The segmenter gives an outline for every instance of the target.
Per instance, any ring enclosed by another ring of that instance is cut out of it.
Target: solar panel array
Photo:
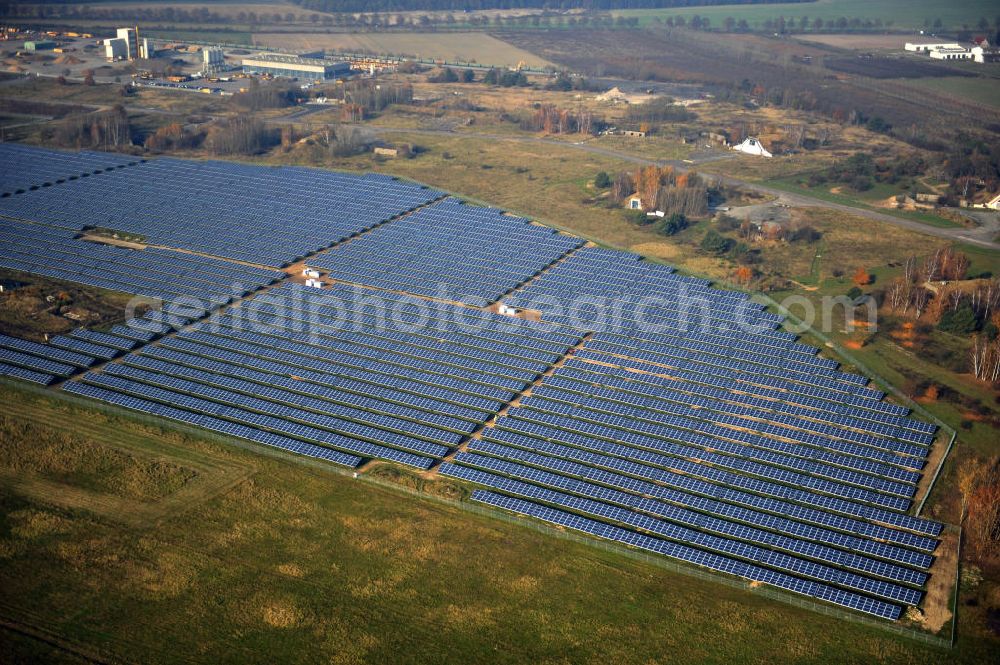
[[[70,181],[110,172],[115,169],[136,165],[141,160],[122,154],[83,151],[73,152],[46,150],[14,143],[1,143],[0,148],[0,163],[3,167],[0,171],[0,197],[7,197],[42,188],[47,188]]]
[[[213,161],[190,161],[160,158],[98,177],[79,179],[55,187],[0,199],[0,215],[77,230],[91,226],[142,235],[149,244],[180,248],[266,266],[283,266],[442,196],[439,192],[377,174],[352,175],[299,167],[265,167]]]
[[[115,355],[109,348],[95,345],[93,349],[87,348],[73,348],[83,340],[61,336],[52,338],[52,344],[45,344],[0,334],[0,376],[6,376],[44,385],[48,385],[59,379],[68,377],[82,369],[89,368],[109,353]]]
[[[77,330],[43,345],[0,335],[0,374],[48,385],[105,361],[114,361],[62,384],[70,392],[353,468],[373,458],[427,470],[439,462],[442,475],[474,484],[476,501],[888,619],[921,601],[943,525],[908,514],[936,431],[867,383],[779,328],[782,320],[748,298],[622,252],[580,247],[583,242],[490,209],[467,206],[434,192],[377,175],[349,176],[310,170],[163,159],[0,199],[0,213],[46,223],[0,222],[0,266],[170,301],[161,309],[103,331]],[[280,265],[351,238],[308,262],[341,283],[319,290],[288,283],[220,312],[215,307],[270,283],[282,273],[152,248],[136,251],[75,240],[81,223],[143,234],[152,242],[267,265]],[[441,301],[485,305],[501,299],[511,306],[540,310],[547,326]]]
[[[552,229],[531,224],[527,219],[509,216],[496,209],[465,205],[454,199],[446,199],[309,260],[308,265],[326,270],[333,279],[481,306],[491,303],[537,274],[571,250],[584,244],[581,239],[557,233]]]
[[[866,387],[867,379],[846,372],[775,326],[781,321],[742,294],[712,290],[707,283],[640,260],[638,256],[589,248],[580,250],[504,302],[540,310],[544,320],[562,324],[556,329],[589,332],[582,347],[441,469],[442,474],[486,487],[474,499],[575,529],[887,618],[898,619],[904,606],[920,603],[942,524],[908,515],[936,428],[909,417],[905,408],[883,402],[883,393]],[[609,317],[604,305],[617,303],[618,318]]]
[[[436,304],[418,316],[406,310],[404,297],[389,295],[383,305],[395,315],[397,331],[373,315],[372,294],[345,285],[323,292],[288,283],[221,315],[217,314],[155,344],[143,346],[117,362],[65,385],[67,389],[124,406],[191,422],[210,417],[213,429],[286,449],[290,440],[363,459],[385,459],[422,469],[443,458],[567,352],[580,336],[545,332],[536,324],[518,326],[518,334],[505,334],[508,319],[472,310],[463,311],[459,324],[455,306]]]
[[[77,231],[0,219],[0,267],[27,272],[95,287],[170,301],[195,301],[209,309],[267,285],[286,275],[282,272],[242,265],[195,255],[151,248],[136,250],[75,239]]]

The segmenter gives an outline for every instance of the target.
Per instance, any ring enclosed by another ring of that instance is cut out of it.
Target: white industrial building
[[[995,62],[1000,60],[1000,51],[991,47],[987,40],[980,38],[975,43],[976,45],[970,48],[957,43],[904,43],[904,50],[924,54],[934,59],[949,61],[964,60],[971,60],[978,63]]]
[[[924,53],[928,53],[935,50],[944,49],[960,49],[964,47],[957,43],[904,43],[904,50],[913,52]]]
[[[733,146],[733,150],[756,156],[769,157],[774,156],[767,150],[764,147],[758,139],[754,137],[748,137],[738,144]]]
[[[928,56],[933,59],[946,60],[969,60],[973,59],[972,50],[956,45],[956,47],[939,48],[929,51]]]

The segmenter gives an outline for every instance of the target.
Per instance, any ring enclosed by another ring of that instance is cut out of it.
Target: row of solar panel
[[[360,457],[385,459],[422,469],[428,468],[435,457],[447,451],[445,447],[420,440],[379,430],[374,442],[366,437],[374,433],[373,428],[343,420],[307,417],[302,420],[333,426],[334,430],[288,419],[285,415],[299,415],[289,408],[276,408],[271,410],[274,415],[252,411],[239,407],[157,387],[111,375],[88,373],[81,377],[82,382],[113,392],[168,406],[182,414],[187,412],[204,415],[254,429],[325,446]],[[75,389],[79,382],[73,381],[63,384],[64,389]],[[172,413],[166,417],[173,417],[180,414]]]
[[[528,279],[570,250],[584,243],[581,239],[557,234],[550,229],[529,225],[525,219],[503,216],[499,210],[474,208],[446,200],[419,210],[391,224],[385,225],[331,252],[310,259],[309,265],[329,270],[332,278],[429,296],[458,299],[475,304],[490,303]]]
[[[166,361],[198,367],[204,363],[222,362],[279,376],[325,384],[340,376],[376,384],[419,395],[426,395],[467,408],[494,412],[515,394],[500,390],[492,391],[475,383],[376,360],[344,355],[337,363],[310,362],[312,369],[279,361],[236,352],[179,339],[169,339],[154,347],[145,347],[141,352],[145,355]]]
[[[440,197],[441,193],[398,181],[294,168],[272,168],[224,163],[158,159],[98,177],[82,179],[0,201],[0,214],[79,230],[82,223],[144,235],[150,243],[188,249],[264,265],[283,265]]]
[[[630,343],[644,344],[649,342],[654,344],[670,342],[674,339],[684,339],[725,348],[759,352],[767,354],[778,354],[782,357],[791,357],[795,354],[812,358],[817,356],[818,348],[796,342],[793,338],[771,334],[774,330],[760,335],[747,331],[738,336],[694,329],[693,325],[681,323],[676,326],[659,326],[655,332],[624,328],[616,332],[607,331],[602,335],[607,341],[626,340]]]
[[[844,413],[856,418],[899,425],[919,431],[936,431],[934,426],[904,417],[909,411],[905,407],[818,388],[810,389],[799,384],[771,379],[760,379],[731,372],[723,372],[719,375],[672,369],[664,372],[669,378],[662,376],[593,363],[583,357],[568,359],[562,367],[567,376],[571,376],[585,382],[602,383],[609,377],[626,382],[631,390],[641,391],[645,386],[665,388],[675,390],[682,386],[685,391],[700,385],[709,390],[722,390],[757,396],[777,402],[801,405],[823,412]]]
[[[406,356],[422,362],[427,361],[435,364],[441,373],[456,373],[463,378],[468,378],[506,390],[521,391],[537,374],[519,369],[506,367],[500,357],[481,354],[489,360],[456,355],[448,351],[437,351],[390,341],[360,333],[348,332],[341,334],[337,340],[329,339],[318,345],[316,336],[300,333],[295,333],[279,328],[268,329],[263,326],[255,327],[259,332],[243,332],[235,328],[216,327],[214,319],[211,324],[201,324],[195,328],[198,337],[193,333],[181,333],[181,339],[195,339],[254,354],[259,350],[249,347],[239,348],[233,344],[252,344],[260,347],[277,349],[321,360],[335,361],[343,353],[372,357],[377,352],[382,352],[391,357]],[[220,317],[219,323],[226,323]]]
[[[660,346],[678,347],[710,355],[717,355],[760,364],[768,364],[806,371],[831,374],[840,367],[837,361],[815,355],[815,348],[813,354],[804,354],[792,351],[777,352],[767,348],[751,348],[729,344],[723,345],[715,341],[704,341],[703,337],[709,337],[695,332],[681,335],[665,332],[658,340],[642,339],[632,339],[612,333],[600,332],[595,337],[610,347],[617,347],[623,350],[615,352],[627,355],[629,350],[644,348],[654,350]]]
[[[789,573],[819,578],[823,581],[839,583],[856,590],[869,591],[869,578],[880,584],[877,594],[898,601],[912,600],[915,589],[904,586],[923,587],[928,579],[927,573],[904,566],[875,559],[781,534],[736,523],[652,499],[646,499],[621,492],[597,492],[598,496],[576,493],[571,494],[541,487],[536,484],[462,466],[472,455],[460,453],[455,457],[458,464],[442,464],[439,471],[442,475],[458,478],[510,494],[573,510],[598,519],[606,519],[705,549],[731,554],[735,548],[740,548],[741,556],[762,564],[767,563]],[[842,571],[848,572],[848,579],[836,577]],[[781,554],[777,559],[770,559],[773,551]]]
[[[306,395],[347,402],[356,399],[355,395],[378,398],[392,404],[401,405],[473,423],[483,423],[498,406],[496,402],[468,397],[464,399],[476,403],[480,408],[464,405],[462,395],[420,384],[407,383],[394,377],[385,377],[396,380],[387,385],[370,373],[345,370],[344,374],[331,375],[305,372],[306,376],[298,373],[295,378],[200,357],[177,353],[167,349],[153,347],[143,350],[143,355],[131,355],[123,359],[125,363],[153,371],[191,377],[198,376],[188,370],[198,370],[240,378]],[[467,425],[463,422],[454,428],[464,432]],[[400,385],[410,388],[408,392],[400,389]]]
[[[425,310],[422,301],[419,305],[419,314],[407,313],[404,299],[386,299],[370,306],[347,303],[338,307],[324,305],[319,301],[285,293],[286,289],[277,289],[269,293],[258,296],[244,306],[247,310],[264,312],[280,310],[288,317],[308,322],[322,316],[324,325],[346,329],[361,327],[373,327],[394,329],[420,336],[438,338],[445,333],[462,334],[468,339],[507,343],[524,351],[560,354],[567,347],[577,343],[580,338],[568,335],[550,336],[541,331],[539,326],[522,319],[507,317],[502,321],[478,319],[462,324],[445,315],[432,319],[434,309]]]
[[[386,324],[385,318],[357,313],[341,313],[346,318],[332,318],[313,312],[284,307],[282,303],[272,300],[256,299],[231,314],[227,313],[228,320],[235,322],[250,322],[282,327],[315,335],[335,336],[342,332],[361,332],[390,339],[412,338],[415,343],[439,349],[444,341],[454,347],[456,353],[485,351],[513,357],[511,363],[529,370],[533,368],[532,364],[523,365],[519,363],[543,363],[547,366],[559,360],[566,345],[552,346],[552,350],[533,349],[519,344],[521,337],[489,338],[482,335],[470,335],[464,332],[450,332],[433,329],[429,330],[407,326],[405,319],[400,321],[399,331]]]
[[[463,435],[441,429],[436,425],[444,419],[429,413],[416,415],[413,409],[385,404],[378,412],[259,385],[226,376],[196,372],[195,380],[143,370],[131,365],[113,364],[106,366],[101,375],[117,377],[212,401],[235,406],[251,411],[323,428],[348,436],[354,436],[374,442],[385,442],[417,452],[437,456],[444,455],[446,446],[457,446]],[[404,419],[398,413],[436,423],[431,425]],[[382,415],[386,412],[395,412],[394,415]],[[423,441],[432,442],[428,447]]]
[[[705,436],[692,436],[688,442],[704,441],[711,450],[727,451],[732,450],[737,454],[761,460],[774,459],[783,466],[800,469],[813,469],[822,475],[833,473],[830,477],[841,478],[850,482],[851,475],[842,476],[829,469],[819,469],[831,465],[912,484],[918,483],[921,473],[896,466],[889,454],[873,459],[861,447],[830,441],[831,445],[822,445],[826,442],[802,442],[790,443],[764,436],[760,436],[741,430],[719,432],[721,439],[728,439],[724,442]],[[573,383],[560,379],[557,375],[548,379],[543,387],[534,391],[532,395],[574,404],[576,394]],[[699,421],[703,419],[710,423],[718,424],[711,414],[703,414],[698,408],[690,412],[692,421],[684,426],[692,432],[706,432]],[[641,419],[659,422],[656,412],[640,414]],[[613,402],[605,410],[611,411],[618,401],[619,394],[610,394],[606,397]],[[627,396],[620,403],[630,405],[647,398],[632,399]],[[816,467],[812,460],[822,463],[822,467]],[[780,457],[773,457],[770,453],[779,453]],[[911,466],[921,466],[916,462],[911,462]],[[563,392],[564,383],[570,384]],[[653,404],[651,409],[657,409],[657,404]],[[601,405],[597,403],[596,408],[601,409]]]
[[[230,278],[233,282],[247,281],[253,284],[267,284],[285,276],[279,271],[258,268],[200,256],[186,255],[151,247],[138,251],[124,250],[120,247],[103,244],[76,242],[73,237],[43,237],[38,234],[38,225],[6,221],[2,224],[5,232],[13,233],[12,241],[24,246],[19,248],[22,253],[30,254],[29,246],[35,246],[34,254],[46,253],[86,266],[92,266],[95,259],[104,262],[111,262],[156,274],[182,276],[198,283],[217,284],[220,279]]]
[[[39,236],[38,225],[1,221],[0,230],[7,241],[0,246],[0,263],[6,267],[113,290],[167,300],[182,298],[195,299],[208,305],[222,303],[272,282],[282,274],[273,271],[239,270],[240,283],[227,284],[222,276],[229,270],[226,262],[203,259],[198,262],[177,262],[162,253],[153,253],[81,241],[65,237]]]
[[[610,347],[595,336],[586,346],[587,351],[613,355],[618,358],[625,358],[627,362],[669,366],[676,366],[678,362],[689,362],[696,363],[706,371],[714,371],[715,367],[731,371],[777,377],[846,392],[856,395],[874,395],[877,391],[869,391],[866,385],[869,381],[866,377],[839,372],[831,374],[798,370],[785,367],[776,367],[772,364],[760,364],[689,351],[676,347],[660,346],[651,351],[643,349],[631,349],[626,352],[617,347]]]
[[[70,152],[43,150],[14,143],[2,143],[0,147],[0,162],[5,166],[0,172],[0,196],[7,196],[36,188],[60,184],[68,180],[97,174],[107,170],[137,164],[138,160],[130,156],[112,153],[86,152]]]
[[[599,283],[588,282],[586,275],[594,273],[580,272],[564,266],[571,266],[575,253],[566,260],[555,266],[528,286],[510,296],[507,303],[517,306],[545,309],[545,301],[550,298],[560,302],[589,301],[598,302],[609,301],[629,305],[633,310],[640,305],[643,312],[650,311],[655,307],[668,309],[672,306],[683,305],[689,316],[701,314],[724,320],[734,321],[732,314],[738,313],[749,321],[764,309],[761,305],[749,300],[744,296],[738,299],[718,297],[718,293],[727,293],[713,289],[701,282],[693,282],[675,273],[670,273],[656,289],[645,283],[636,286],[625,281],[616,285],[612,277],[608,282],[602,279]],[[634,311],[626,317],[623,310],[622,318],[634,318]]]
[[[580,335],[573,332],[561,332],[554,327],[471,308],[466,308],[415,298],[382,293],[368,289],[335,284],[330,288],[319,291],[302,285],[292,283],[282,285],[281,291],[271,291],[289,298],[289,292],[293,297],[323,308],[332,307],[352,312],[362,312],[385,305],[384,310],[392,317],[399,315],[404,321],[411,322],[426,317],[430,328],[447,332],[468,332],[473,335],[495,330],[504,337],[513,336],[526,339],[530,346],[549,349],[575,345],[580,339]],[[416,303],[420,304],[419,312],[406,319],[407,307]]]
[[[702,302],[706,305],[724,308],[745,307],[750,311],[762,309],[761,305],[751,302],[745,294],[720,290],[711,288],[708,280],[678,274],[671,269],[646,263],[628,263],[622,268],[607,264],[592,267],[587,260],[590,250],[584,248],[554,268],[532,285],[533,292],[563,295],[569,291],[596,296],[630,296],[637,299],[653,296],[649,301],[661,303],[667,301],[663,296],[681,297]],[[600,282],[586,286],[587,278],[596,272],[602,275]],[[519,298],[532,296],[532,291],[526,290],[513,296]]]
[[[254,368],[258,363],[273,362],[281,363],[296,375],[301,370],[324,372],[332,367],[349,366],[365,368],[376,367],[376,371],[387,374],[396,373],[401,376],[418,376],[433,380],[443,387],[448,387],[464,392],[474,390],[483,397],[505,401],[513,398],[517,389],[505,388],[485,383],[483,378],[478,372],[461,370],[441,365],[437,363],[391,353],[359,348],[357,353],[330,354],[332,357],[319,358],[274,349],[270,346],[246,343],[196,332],[191,332],[161,341],[160,345],[174,350],[212,357],[224,352],[240,356],[240,362]]]
[[[142,269],[171,274],[179,273],[200,281],[218,282],[220,271],[233,278],[266,283],[285,276],[279,271],[266,269],[153,247],[147,247],[141,252],[122,252],[120,247],[98,244],[81,245],[73,241],[78,235],[78,231],[13,220],[1,220],[0,225],[0,237],[13,244],[41,246],[56,254],[78,258],[81,246],[96,256],[108,257],[119,263],[130,264]]]
[[[900,606],[863,595],[850,592],[820,583],[802,580],[795,577],[719,555],[710,554],[697,549],[655,538],[562,511],[546,507],[527,501],[481,490],[473,493],[471,499],[579,531],[711,569],[834,603],[888,620],[897,620],[902,612]]]
[[[871,405],[871,409],[887,409],[892,412],[895,405],[887,405],[880,401],[885,393],[862,386],[853,387],[841,382],[816,376],[792,376],[778,372],[770,372],[766,367],[749,368],[735,361],[717,360],[707,364],[701,357],[679,353],[677,358],[658,357],[659,362],[632,357],[614,356],[584,347],[577,354],[578,358],[635,370],[651,374],[670,375],[678,370],[704,373],[768,387],[777,387],[809,396],[824,395],[836,395],[836,399],[855,405]]]
[[[605,291],[584,280],[559,289],[545,288],[547,273],[532,282],[521,292],[522,296],[506,299],[508,304],[541,311],[544,319],[590,330],[628,331],[635,328],[656,332],[678,326],[710,332],[716,329],[733,332],[746,331],[757,334],[784,337],[775,330],[782,321],[781,317],[762,310],[758,304],[748,301],[720,305],[706,300],[704,292],[692,293],[664,290],[653,296],[638,296],[634,294]],[[550,272],[556,272],[562,264],[558,264]]]
[[[559,464],[570,464],[567,460],[583,465],[621,472],[656,482],[676,482],[678,476],[687,475],[744,495],[756,495],[769,501],[790,502],[812,509],[840,514],[852,519],[863,519],[936,537],[942,528],[936,523],[884,508],[815,492],[801,487],[786,485],[744,475],[738,471],[715,467],[679,457],[671,458],[627,445],[630,436],[619,442],[604,440],[595,432],[562,430],[544,422],[537,423],[546,430],[528,430],[523,434],[507,424],[514,419],[500,418],[496,427],[485,431],[482,437],[522,448],[532,454],[538,453],[556,457]],[[810,514],[810,519],[820,524],[831,525],[830,520]],[[512,450],[502,449],[500,455],[511,460]],[[469,443],[471,449],[483,445],[482,440]],[[790,509],[784,508],[779,514],[792,514]]]
[[[97,360],[96,356],[86,354],[73,347],[83,342],[72,338],[59,338],[64,343],[57,345],[44,344],[0,334],[0,362],[9,368],[21,368],[6,370],[5,374],[37,383],[50,384],[57,377],[67,378],[83,368],[91,367]]]
[[[719,516],[738,524],[743,524],[806,541],[819,543],[841,550],[888,561],[920,570],[928,570],[935,559],[928,553],[889,543],[875,537],[843,532],[829,527],[821,527],[786,517],[696,494],[687,486],[683,490],[636,480],[608,472],[595,472],[594,477],[584,480],[472,452],[458,452],[452,460],[453,464],[442,464],[439,472],[445,475],[460,473],[460,464],[545,487],[638,509],[648,505],[668,504],[711,516]]]
[[[482,412],[458,412],[435,400],[413,397],[409,399],[398,397],[394,390],[357,382],[353,386],[347,381],[340,382],[355,389],[351,391],[282,378],[250,370],[216,364],[212,371],[173,364],[139,355],[127,357],[124,362],[128,367],[184,379],[318,412],[326,412],[329,403],[413,422],[422,426],[409,432],[427,438],[438,438],[438,434],[424,427],[437,428],[465,435],[469,434],[487,418]],[[142,373],[124,375],[142,380],[151,378]],[[354,420],[365,421],[368,415],[358,413],[351,416]],[[385,420],[399,429],[406,429],[406,424]],[[336,415],[341,416],[350,413],[338,411]],[[380,426],[386,426],[381,422],[372,420]],[[460,439],[452,439],[456,444]]]
[[[712,409],[756,417],[766,417],[758,414],[780,414],[815,420],[927,446],[933,439],[934,426],[907,418],[885,415],[839,405],[839,413],[833,406],[808,398],[809,406],[800,406],[786,395],[779,395],[780,402],[770,393],[767,398],[754,396],[757,392],[770,392],[765,389],[752,390],[749,386],[740,391],[730,382],[725,382],[725,388],[715,386],[724,382],[694,382],[687,376],[679,376],[659,383],[654,376],[650,382],[631,378],[621,378],[600,365],[593,365],[594,371],[576,366],[566,368],[561,373],[562,380],[569,380],[591,385],[595,384],[650,397],[657,397],[681,403],[690,403],[684,395],[710,399],[720,403]],[[561,383],[567,389],[584,390],[581,386]]]
[[[894,438],[884,437],[777,413],[762,413],[753,407],[727,404],[715,396],[701,396],[664,388],[652,388],[636,391],[635,384],[615,379],[594,382],[603,386],[588,388],[580,383],[580,377],[575,371],[557,372],[545,386],[558,391],[571,391],[575,394],[551,394],[550,397],[577,404],[625,413],[636,413],[639,418],[659,419],[659,413],[710,421],[739,429],[773,436],[801,444],[836,450],[847,454],[910,468],[923,468],[919,461],[926,457],[926,447],[931,441],[916,444]],[[914,433],[904,438],[928,437]],[[601,404],[593,400],[605,400]]]
[[[612,442],[621,443],[657,452],[634,451],[630,459],[642,457],[661,466],[676,467],[675,459],[696,461],[716,468],[791,486],[801,487],[844,499],[864,502],[895,510],[907,510],[915,488],[882,480],[882,486],[876,489],[855,486],[807,475],[771,465],[786,461],[775,453],[757,452],[752,458],[749,453],[741,457],[708,451],[715,440],[678,429],[674,422],[668,420],[668,425],[647,426],[614,416],[584,420],[574,416],[571,409],[561,410],[557,403],[531,399],[531,403],[524,402],[523,407],[509,412],[508,417],[526,420],[555,428],[589,435]],[[879,484],[879,478],[866,479],[871,486]],[[721,449],[728,447],[721,440],[716,448]],[[753,461],[763,456],[767,462]],[[889,496],[881,492],[895,492]],[[851,477],[856,482],[860,482],[859,478]],[[742,451],[750,453],[745,446]]]
[[[126,395],[85,383],[69,382],[61,386],[65,391],[130,409],[190,424],[223,434],[251,441],[302,455],[321,459],[352,468],[357,466],[363,461],[362,457],[343,453],[332,449],[225,420]]]

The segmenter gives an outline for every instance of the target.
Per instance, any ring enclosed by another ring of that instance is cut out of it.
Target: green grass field
[[[617,11],[612,14],[639,17],[643,25],[655,24],[654,17],[662,18],[683,16],[688,19],[695,15],[710,19],[712,27],[721,28],[725,18],[744,19],[752,26],[760,27],[766,19],[775,19],[779,17],[800,19],[805,16],[811,19],[820,18],[827,20],[840,18],[881,19],[886,26],[898,30],[916,30],[932,25],[936,19],[941,19],[944,28],[956,29],[966,25],[973,29],[982,16],[992,23],[998,14],[996,4],[990,0],[959,0],[949,3],[942,3],[931,0],[819,0],[815,2],[751,5],[726,5],[686,8]]]
[[[19,474],[35,483],[0,482],[0,660],[72,660],[72,653],[94,660],[154,662],[273,662],[276,657],[299,662],[612,662],[616,663],[847,662],[988,662],[997,655],[998,641],[985,639],[982,627],[963,617],[958,648],[950,653],[868,627],[795,608],[751,592],[668,571],[657,566],[443,502],[336,473],[318,464],[300,463],[167,426],[164,430],[115,411],[99,410],[43,392],[0,384],[0,420],[6,432],[0,477],[8,478],[14,456]],[[137,505],[155,513],[148,521],[126,519],[113,508],[125,490],[113,483],[96,487],[79,479],[103,460],[117,460],[107,468],[108,479],[137,476],[157,491],[145,493]],[[159,459],[161,474],[150,471],[152,458]]]

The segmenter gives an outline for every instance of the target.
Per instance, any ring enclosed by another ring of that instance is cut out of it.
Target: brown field
[[[547,60],[484,33],[367,33],[361,34],[259,33],[252,36],[256,46],[277,47],[288,49],[326,49],[369,52],[396,55],[408,55],[423,58],[473,62],[503,66],[516,66],[521,60],[531,67],[544,67],[551,64]]]
[[[870,50],[887,49],[902,50],[904,42],[910,39],[902,35],[856,34],[804,34],[795,37],[801,41],[810,42],[847,50]]]

